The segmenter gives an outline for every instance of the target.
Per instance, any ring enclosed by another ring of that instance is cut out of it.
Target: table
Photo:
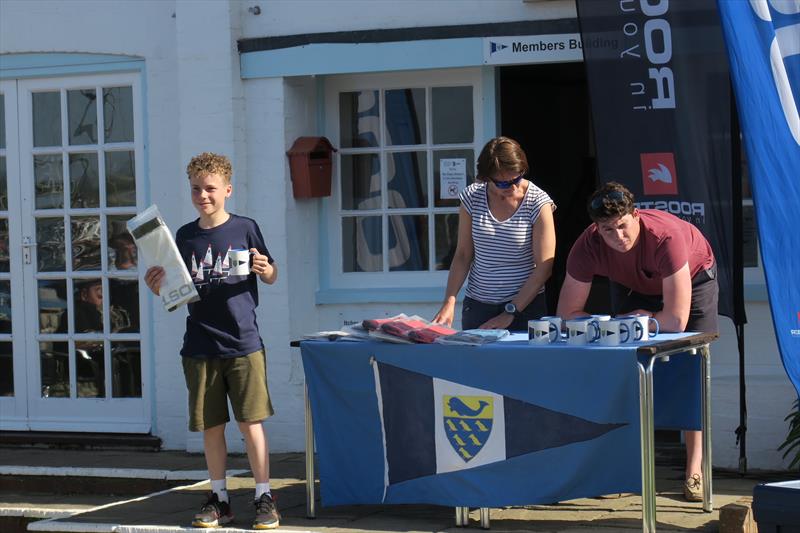
[[[661,415],[654,415],[654,405],[659,405],[653,374],[668,376],[672,367],[693,366],[699,376],[693,384],[680,379],[687,393],[700,389],[698,424],[679,416],[672,423],[680,429],[703,429],[703,510],[712,511],[710,404],[710,344],[717,334],[662,334],[648,342],[612,347],[593,345],[578,348],[562,342],[543,346],[530,346],[523,334],[510,337],[508,341],[477,347],[390,344],[378,342],[300,341],[306,379],[306,436],[307,516],[314,517],[314,444],[316,440],[323,500],[326,505],[361,503],[429,503],[456,507],[456,525],[466,525],[468,507],[480,507],[482,527],[489,528],[489,507],[543,503],[617,492],[640,492],[643,498],[642,531],[655,532],[654,433],[657,422],[688,411],[685,400],[677,410],[670,400],[660,402]],[[673,386],[658,388],[675,393]]]

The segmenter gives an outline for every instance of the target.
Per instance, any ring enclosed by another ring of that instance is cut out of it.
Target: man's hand
[[[165,275],[165,271],[163,267],[159,266],[153,266],[148,269],[145,274],[144,279],[147,286],[156,296],[160,296],[160,287],[163,282]]]

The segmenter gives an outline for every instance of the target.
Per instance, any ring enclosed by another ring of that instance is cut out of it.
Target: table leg
[[[654,359],[652,357],[647,369],[637,362],[639,374],[640,432],[642,484],[642,533],[655,533],[656,518],[654,458],[653,395],[653,389],[652,368]]]
[[[468,517],[469,507],[455,507],[455,525],[458,527],[466,527],[468,524]]]
[[[712,484],[713,480],[712,465],[711,400],[710,386],[711,372],[710,345],[706,344],[700,348],[700,354],[702,358],[701,383],[702,407],[702,462],[701,466],[703,495],[703,510],[706,512],[712,512],[713,508],[713,499]]]
[[[490,529],[490,508],[481,507],[480,510],[480,518],[481,528],[486,530]]]
[[[312,416],[307,384],[304,388],[305,414],[305,460],[306,466],[306,514],[307,518],[315,518],[315,489],[314,452],[314,437]]]

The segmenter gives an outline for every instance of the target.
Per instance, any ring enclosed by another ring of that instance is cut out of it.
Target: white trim
[[[339,116],[339,93],[363,90],[378,90],[381,114],[379,146],[374,148],[339,148],[335,161],[331,197],[324,200],[328,217],[322,224],[327,234],[320,241],[330,247],[327,265],[328,272],[320,275],[321,292],[330,289],[370,289],[400,287],[416,287],[423,291],[429,288],[437,296],[430,301],[438,300],[449,272],[430,270],[409,272],[405,271],[390,271],[388,263],[388,230],[386,222],[382,224],[382,270],[378,272],[343,272],[341,221],[344,216],[380,216],[384,222],[392,215],[404,215],[458,212],[458,207],[435,208],[433,154],[445,150],[472,150],[474,163],[484,140],[483,80],[485,75],[481,67],[445,70],[329,77],[325,82],[325,133],[335,146],[340,147]],[[398,151],[425,151],[428,177],[428,207],[388,210],[386,194],[381,195],[381,208],[373,211],[341,210],[340,181],[339,169],[342,155],[365,153],[378,153],[381,161],[381,187],[386,192],[386,154]],[[431,91],[434,87],[470,86],[472,90],[473,131],[472,142],[467,143],[434,145],[432,136]],[[420,145],[386,146],[384,91],[399,88],[426,88],[426,142]],[[428,224],[428,264],[431,269],[435,255],[434,227]]]

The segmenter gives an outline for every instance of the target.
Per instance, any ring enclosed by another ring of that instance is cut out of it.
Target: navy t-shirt
[[[232,250],[256,248],[262,255],[268,255],[270,264],[274,261],[268,251],[256,222],[252,219],[231,214],[225,223],[210,229],[201,229],[197,219],[181,227],[176,234],[176,242],[180,253],[194,281],[200,300],[188,305],[189,312],[181,355],[194,358],[235,357],[244,355],[260,350],[263,346],[256,321],[255,309],[258,304],[257,277],[253,272],[245,276],[229,274],[228,252]]]

